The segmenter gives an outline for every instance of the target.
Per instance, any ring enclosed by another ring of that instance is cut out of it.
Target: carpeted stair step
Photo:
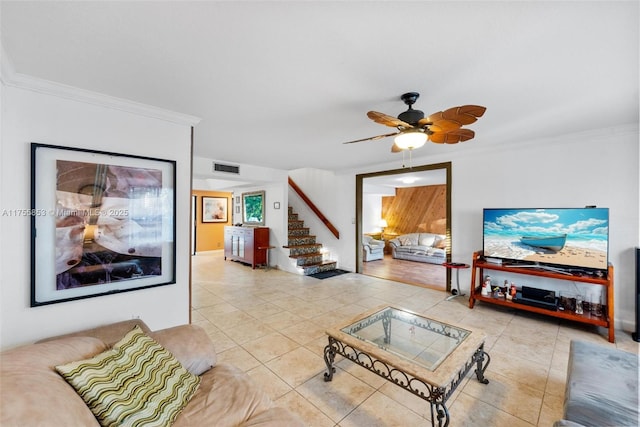
[[[309,245],[316,244],[316,236],[310,235],[294,236],[296,235],[289,235],[288,238],[287,247],[292,247],[304,245]]]
[[[298,267],[303,266],[307,266],[317,264],[321,264],[323,261],[323,253],[311,253],[309,254],[290,255],[290,258],[295,260]]]
[[[308,236],[309,234],[310,229],[306,227],[302,227],[304,228],[290,229],[288,231],[289,236]]]
[[[337,261],[324,261],[319,263],[306,265],[302,266],[304,276],[337,269],[336,268]]]
[[[288,228],[289,230],[301,228],[304,228],[304,221],[302,220],[289,220],[288,223]]]
[[[291,246],[287,246],[290,256],[300,255],[307,254],[315,254],[320,253],[320,249],[322,248],[322,244],[310,244]]]

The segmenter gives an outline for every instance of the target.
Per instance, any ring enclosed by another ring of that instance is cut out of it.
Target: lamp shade
[[[394,141],[397,146],[402,149],[413,149],[422,147],[426,143],[427,139],[427,135],[420,129],[411,129],[403,132],[395,137]]]
[[[388,226],[387,221],[385,219],[381,219],[378,224],[379,227],[384,228]]]

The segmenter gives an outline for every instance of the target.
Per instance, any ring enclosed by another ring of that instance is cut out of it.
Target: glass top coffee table
[[[430,403],[432,425],[441,427],[448,426],[450,417],[445,403],[474,365],[477,380],[485,384],[489,382],[483,375],[491,359],[484,349],[485,334],[480,330],[448,324],[404,309],[390,306],[382,306],[364,313],[343,325],[339,325],[326,331],[329,343],[323,350],[327,371],[324,375],[326,381],[331,381],[335,372],[334,362],[337,353],[380,376],[409,391]]]

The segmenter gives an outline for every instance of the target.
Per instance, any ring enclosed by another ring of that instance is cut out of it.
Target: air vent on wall
[[[239,168],[239,166],[235,165],[224,164],[213,162],[214,167],[214,171],[217,172],[223,172],[227,173],[238,174],[240,173]]]

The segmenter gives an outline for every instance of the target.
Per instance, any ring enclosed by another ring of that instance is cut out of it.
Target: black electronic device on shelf
[[[551,310],[557,310],[558,302],[555,291],[523,286],[521,291],[517,292],[513,302],[517,303],[541,308]]]

